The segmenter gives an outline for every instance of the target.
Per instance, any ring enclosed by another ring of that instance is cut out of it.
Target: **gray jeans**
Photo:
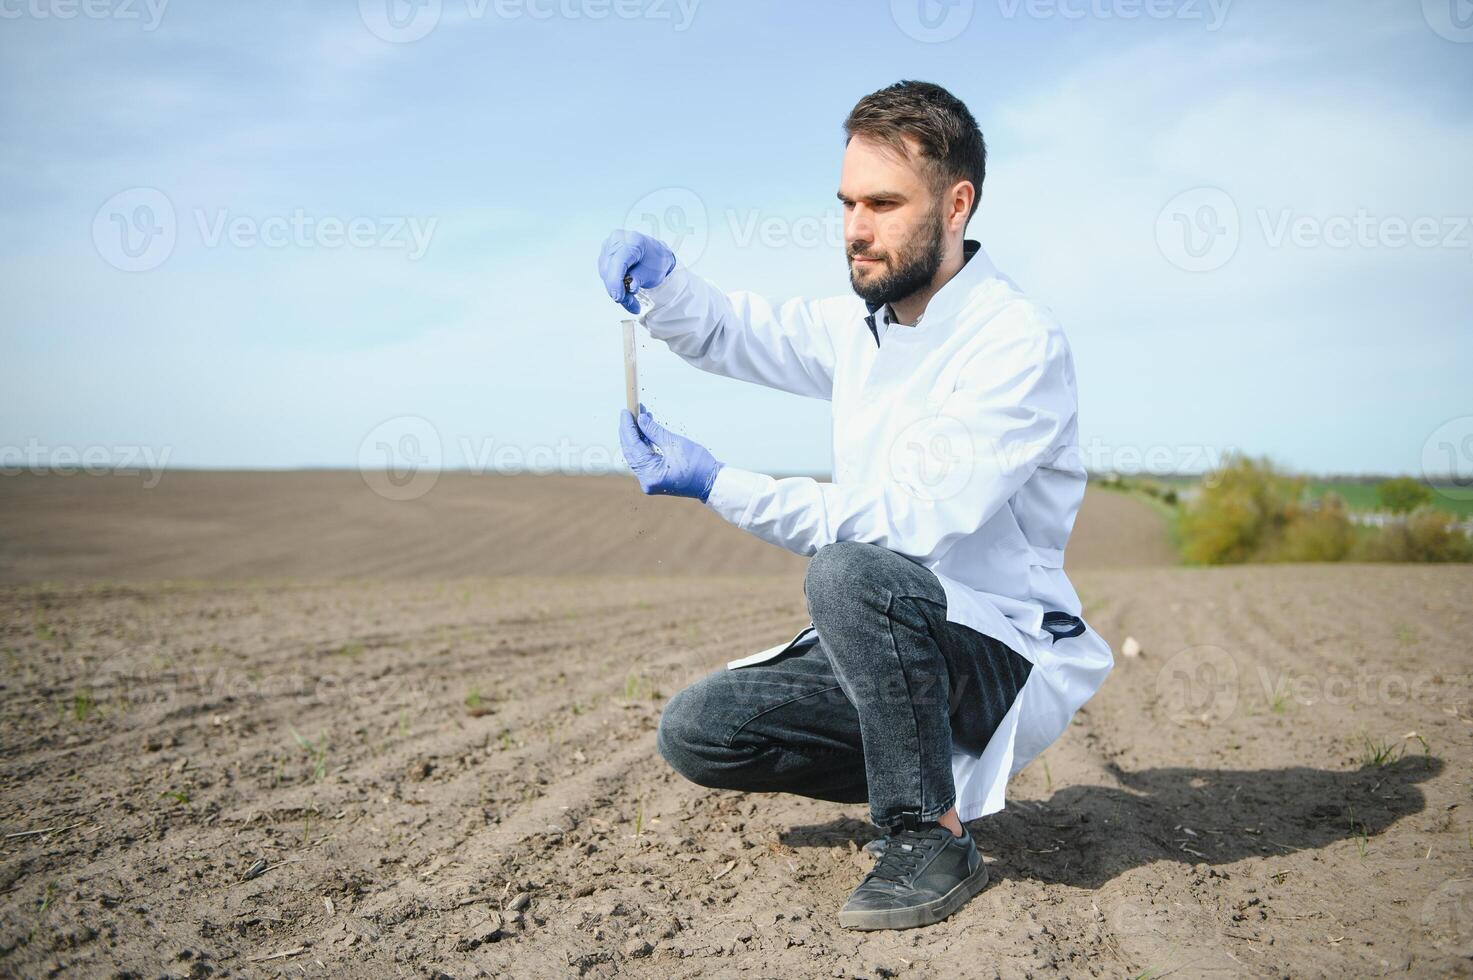
[[[937,578],[924,566],[877,546],[843,541],[820,549],[809,565],[803,588],[818,641],[800,642],[770,661],[746,667],[719,670],[678,692],[664,707],[656,739],[662,756],[683,776],[702,786],[760,792],[783,792],[843,803],[869,802],[871,820],[882,829],[936,820],[956,803],[950,760],[953,744],[980,755],[1025,682],[1032,665],[998,640],[946,620],[946,596]]]

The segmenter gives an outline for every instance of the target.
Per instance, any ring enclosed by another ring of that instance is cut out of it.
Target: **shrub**
[[[1473,561],[1473,541],[1458,527],[1454,515],[1429,507],[1421,507],[1408,516],[1404,523],[1390,524],[1366,540],[1355,556],[1363,560],[1399,562],[1452,562]]]
[[[1279,474],[1267,459],[1256,460],[1251,457],[1234,455],[1228,458],[1222,467],[1204,479],[1201,490],[1192,504],[1182,510],[1178,525],[1183,555],[1189,561],[1210,564],[1241,562],[1257,559],[1277,545],[1288,523],[1290,509],[1295,507],[1304,490],[1303,481]]]
[[[1393,513],[1410,513],[1431,503],[1433,497],[1432,490],[1423,483],[1408,477],[1398,477],[1381,482],[1377,487],[1377,495],[1382,508]]]
[[[1357,537],[1343,498],[1333,493],[1327,493],[1311,507],[1291,506],[1281,539],[1271,547],[1272,553],[1264,556],[1273,560],[1296,562],[1337,561],[1344,559],[1351,551]]]

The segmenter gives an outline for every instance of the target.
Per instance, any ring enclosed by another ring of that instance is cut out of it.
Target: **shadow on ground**
[[[1440,774],[1444,762],[1436,757],[1407,757],[1383,766],[1340,771],[1298,767],[1252,770],[1218,770],[1194,768],[1156,768],[1132,772],[1112,770],[1121,786],[1070,786],[1045,801],[1015,801],[1002,813],[970,824],[982,852],[996,859],[1001,876],[1096,889],[1126,871],[1161,860],[1222,865],[1248,858],[1323,848],[1338,841],[1375,837],[1400,819],[1425,809],[1425,798],[1418,784]],[[795,826],[781,836],[792,847],[829,847],[853,841],[860,846],[879,834],[868,822],[848,817],[821,824]]]

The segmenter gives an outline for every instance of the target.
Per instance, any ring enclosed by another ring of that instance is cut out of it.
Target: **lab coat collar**
[[[934,294],[917,323],[916,328],[923,322],[933,322],[944,319],[957,312],[964,303],[973,286],[998,275],[997,270],[977,240],[964,239],[964,266]],[[876,318],[884,304],[866,302],[867,314],[865,321],[878,346],[879,341]]]

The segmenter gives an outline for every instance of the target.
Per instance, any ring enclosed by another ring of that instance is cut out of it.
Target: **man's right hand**
[[[673,270],[676,261],[672,250],[659,240],[638,232],[620,229],[614,232],[605,240],[599,255],[598,270],[609,296],[631,313],[639,313],[639,306],[632,290],[658,286]],[[631,288],[626,289],[625,278],[630,280]]]

